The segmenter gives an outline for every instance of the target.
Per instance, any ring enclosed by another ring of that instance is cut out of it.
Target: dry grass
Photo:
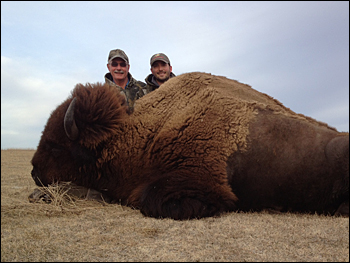
[[[156,219],[144,217],[139,211],[113,204],[105,204],[94,201],[72,200],[64,191],[54,186],[47,189],[57,199],[50,204],[42,203],[29,203],[27,197],[36,187],[30,176],[31,167],[30,161],[34,153],[34,150],[1,150],[1,261],[148,261],[349,261],[349,218],[293,214],[245,213],[229,213],[219,217],[185,221],[176,221],[169,219]]]

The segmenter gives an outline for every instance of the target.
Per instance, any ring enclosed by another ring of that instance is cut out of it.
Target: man
[[[126,98],[127,105],[129,106],[130,111],[132,111],[134,107],[135,101],[143,96],[147,93],[146,86],[145,82],[138,81],[133,78],[129,71],[130,67],[129,60],[127,56],[123,50],[119,49],[116,49],[109,52],[107,67],[110,73],[105,74],[105,82],[111,86],[115,86]]]
[[[154,55],[150,58],[151,72],[153,73],[148,75],[145,80],[147,84],[147,92],[150,92],[156,89],[170,78],[177,76],[172,72],[172,65],[171,67],[169,58],[164,54],[162,53],[158,53]]]

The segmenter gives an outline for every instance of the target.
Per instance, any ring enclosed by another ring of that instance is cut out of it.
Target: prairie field
[[[153,261],[295,261],[310,262],[349,261],[349,217],[335,217],[312,214],[273,213],[267,211],[259,213],[227,213],[218,217],[181,221],[169,219],[157,219],[145,217],[137,210],[115,204],[108,204],[95,201],[68,199],[64,202],[47,204],[43,203],[29,203],[28,196],[36,187],[30,173],[32,168],[30,162],[35,150],[8,149],[1,151],[1,261],[136,261],[140,262]]]

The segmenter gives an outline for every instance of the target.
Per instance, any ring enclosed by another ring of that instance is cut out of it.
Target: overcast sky
[[[154,53],[162,52],[169,56],[175,74],[198,71],[219,75],[245,83],[275,98],[294,111],[327,123],[341,131],[349,131],[349,2],[244,2],[105,2],[101,1],[93,2],[15,2],[1,1],[1,149],[16,148],[36,148],[47,120],[53,110],[70,95],[71,91],[77,83],[104,82],[108,54],[111,49],[121,48],[125,51],[130,61],[130,72],[135,79],[143,81],[150,72],[149,60]]]

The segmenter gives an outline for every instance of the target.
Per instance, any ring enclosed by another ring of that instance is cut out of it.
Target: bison
[[[98,191],[121,204],[138,209],[146,216],[161,218],[186,219],[208,217],[231,211],[260,211],[266,209],[294,212],[349,215],[349,134],[340,132],[324,123],[294,112],[275,99],[235,80],[200,72],[181,74],[169,80],[158,89],[138,100],[133,111],[126,106],[125,99],[113,88],[100,83],[83,85],[77,84],[69,97],[51,113],[31,162],[33,166],[32,177],[38,186],[46,186],[55,182],[68,182]]]

